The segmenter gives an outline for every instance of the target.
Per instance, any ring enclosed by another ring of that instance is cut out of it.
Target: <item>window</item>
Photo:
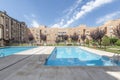
[[[5,30],[8,31],[8,29]]]
[[[13,21],[11,21],[11,25],[13,25]]]
[[[1,15],[0,19],[0,23],[3,24],[4,19],[3,18]]]
[[[86,33],[89,33],[89,31],[86,31]]]
[[[0,40],[2,37],[2,28],[0,28]]]
[[[108,26],[111,28],[113,28],[113,26]]]
[[[107,33],[107,27],[105,27],[104,31],[105,29],[105,33]]]

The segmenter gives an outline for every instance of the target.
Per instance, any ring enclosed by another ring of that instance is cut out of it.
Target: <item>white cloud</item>
[[[63,24],[62,25],[60,24],[62,21],[62,20],[58,23],[56,24],[62,27],[67,27],[71,24],[77,20],[81,18],[88,13],[99,7],[100,7],[105,4],[110,3],[114,0],[91,0],[84,5],[83,5],[79,11],[77,11],[78,7],[78,6],[82,0],[80,0],[77,2],[76,3],[77,6],[75,6],[71,7],[67,15],[65,15],[70,17],[68,18],[70,19],[65,20],[67,19],[63,18],[64,20]],[[71,13],[74,15],[70,16],[69,15],[69,13],[71,14]],[[74,3],[74,5],[75,5],[75,4]],[[73,12],[72,13],[72,11],[73,11]]]
[[[60,27],[58,24],[53,24],[55,25],[50,26],[54,28]]]
[[[66,24],[62,26],[64,27],[68,27],[69,25],[67,24],[70,24],[74,22],[74,20],[72,19],[70,20],[68,20]]]
[[[114,0],[93,0],[89,2],[88,2],[84,5],[82,6],[80,11],[74,15],[73,16],[70,20],[69,19],[65,25],[62,26],[64,27],[68,27],[70,24],[79,19],[89,12],[90,12],[95,9],[105,4],[112,2]]]
[[[40,25],[38,20],[36,19],[36,15],[34,14],[30,14],[32,15],[24,15],[24,17],[28,22],[28,26],[33,27],[39,27],[39,25]]]
[[[67,13],[66,17],[67,16],[74,12],[75,9],[76,11],[76,9],[82,1],[83,0],[77,0],[70,8],[65,11]]]
[[[32,20],[32,22],[31,26],[34,27],[39,27],[39,23],[35,20]]]
[[[65,25],[66,19],[69,19],[71,14],[73,14],[77,11],[75,11],[76,9],[82,1],[83,0],[77,0],[70,8],[64,11],[65,15],[66,14],[61,20],[60,18],[60,22],[54,24],[50,27],[63,27],[64,23]],[[70,21],[66,22],[69,23],[70,23]]]
[[[120,11],[116,11],[118,12],[114,12],[106,15],[102,17],[97,19],[96,24],[104,23],[105,22],[109,20],[111,20],[115,18],[119,18],[120,17],[119,14],[120,16]]]

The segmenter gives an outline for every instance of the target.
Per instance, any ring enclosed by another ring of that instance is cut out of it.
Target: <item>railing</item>
[[[5,57],[5,54],[3,49],[1,50],[0,51],[0,58]]]
[[[110,59],[117,64],[120,62],[120,54],[118,53],[114,53],[113,57]]]

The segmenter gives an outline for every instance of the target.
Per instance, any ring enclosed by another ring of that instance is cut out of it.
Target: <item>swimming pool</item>
[[[50,55],[46,61],[45,65],[52,66],[116,66],[117,64],[107,57],[98,55],[87,51],[82,49],[78,47],[56,47],[53,51],[51,55]]]
[[[11,55],[16,53],[19,52],[27,50],[34,48],[36,47],[2,47],[4,48],[0,48],[0,57],[3,57]]]

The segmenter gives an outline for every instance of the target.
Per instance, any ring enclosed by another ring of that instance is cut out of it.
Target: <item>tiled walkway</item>
[[[99,55],[104,56],[112,57],[114,54],[114,53],[102,51],[90,48],[84,47],[79,47],[81,48],[88,51],[92,52]]]
[[[0,59],[0,71],[6,67],[11,65],[12,64],[13,64],[22,60],[23,59],[24,59],[34,54],[39,51],[44,49],[44,47],[37,47],[39,48],[34,48],[30,50],[25,50],[27,51],[20,52],[11,56],[5,57]]]

